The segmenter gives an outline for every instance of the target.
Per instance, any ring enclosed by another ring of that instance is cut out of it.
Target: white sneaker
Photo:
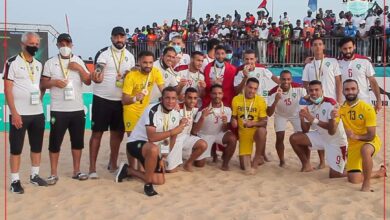
[[[93,172],[89,174],[89,179],[99,179],[99,177],[97,173],[95,172]]]

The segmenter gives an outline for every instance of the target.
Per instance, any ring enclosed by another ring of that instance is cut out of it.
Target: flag
[[[263,0],[258,7],[259,8],[265,8],[267,3],[267,0]]]
[[[309,7],[311,11],[316,11],[317,9],[317,0],[309,0],[308,3],[308,7]]]
[[[69,25],[69,23],[68,18],[66,13],[65,16],[65,17],[67,29],[67,33],[70,34]]]

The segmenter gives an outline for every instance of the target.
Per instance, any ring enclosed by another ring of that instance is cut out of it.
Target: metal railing
[[[302,66],[306,57],[312,56],[312,52],[310,43],[310,39],[298,40],[279,40],[274,41],[264,40],[257,40],[249,39],[247,40],[223,40],[221,44],[230,46],[233,50],[233,63],[238,64],[242,63],[242,55],[244,51],[250,49],[255,50],[260,63],[272,66]],[[356,39],[356,53],[369,57],[375,65],[383,65],[385,57],[388,61],[390,57],[390,44],[387,44],[387,52],[386,57],[383,53],[384,42],[385,38],[383,36],[379,37],[372,37],[364,39]],[[155,42],[131,42],[127,43],[127,48],[136,56],[140,51],[145,50],[152,51],[155,55],[155,57],[160,57],[162,51],[169,43],[165,41],[159,41]],[[341,38],[330,37],[328,38],[323,38],[325,42],[325,54],[328,56],[338,58],[340,54],[338,43]],[[207,42],[203,41],[185,41],[185,53],[189,54],[195,50],[200,51],[205,53],[207,49]]]

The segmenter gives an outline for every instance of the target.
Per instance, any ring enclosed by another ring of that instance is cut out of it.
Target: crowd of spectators
[[[279,64],[284,63],[302,63],[305,57],[310,55],[310,39],[317,37],[325,38],[327,43],[327,54],[338,57],[337,38],[348,36],[356,38],[358,53],[371,58],[376,63],[383,62],[383,45],[384,41],[383,34],[390,35],[390,14],[387,5],[383,9],[377,6],[370,9],[366,16],[354,16],[349,12],[340,11],[337,18],[335,11],[319,9],[317,14],[313,17],[313,12],[309,10],[304,18],[292,21],[286,11],[277,19],[271,16],[266,8],[262,8],[257,13],[257,17],[247,11],[244,18],[235,10],[233,17],[229,14],[223,17],[217,14],[213,17],[209,14],[197,21],[194,17],[191,21],[174,19],[169,26],[166,20],[161,26],[155,22],[151,25],[147,25],[140,28],[136,28],[132,34],[127,28],[128,48],[134,52],[147,49],[155,52],[157,57],[170,40],[176,36],[181,36],[185,44],[185,51],[190,52],[195,50],[206,52],[206,43],[209,39],[216,38],[223,44],[233,48],[234,56],[239,58],[245,49],[252,49],[256,50],[261,63]],[[387,37],[387,48],[390,44],[389,37]]]

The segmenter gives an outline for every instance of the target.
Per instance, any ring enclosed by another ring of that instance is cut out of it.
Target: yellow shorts
[[[381,142],[378,136],[377,136],[370,142],[358,141],[354,141],[348,145],[347,158],[347,162],[346,167],[347,171],[362,171],[362,162],[361,149],[364,144],[370,144],[374,147],[374,151],[373,156],[377,154],[380,150],[381,146]]]
[[[252,155],[254,139],[254,135],[256,131],[256,128],[246,128],[244,129],[239,129],[238,133],[239,139],[239,156],[250,155]]]
[[[132,110],[128,110],[124,109],[123,114],[124,124],[125,130],[126,132],[130,132],[134,130],[136,124],[140,118],[142,113],[143,112],[139,112]]]

